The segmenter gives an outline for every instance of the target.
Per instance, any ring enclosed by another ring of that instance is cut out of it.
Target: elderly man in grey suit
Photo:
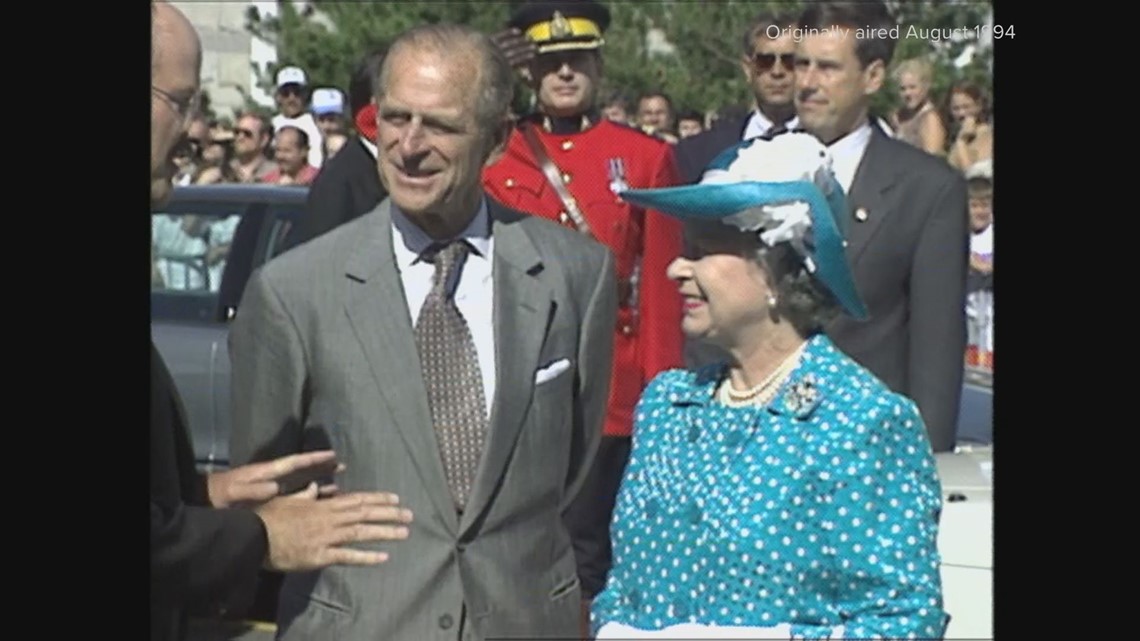
[[[882,87],[896,42],[880,35],[896,26],[882,2],[821,2],[808,4],[798,22],[804,36],[796,44],[796,108],[801,125],[830,147],[837,178],[847,194],[849,209],[847,223],[848,254],[859,291],[870,312],[870,320],[861,323],[843,317],[826,329],[836,344],[895,390],[912,398],[921,410],[935,452],[953,450],[964,370],[966,336],[965,295],[968,249],[966,181],[943,160],[887,136],[869,117],[870,98]],[[875,35],[860,39],[858,30]]]
[[[481,169],[500,153],[510,131],[511,66],[487,36],[460,26],[434,25],[411,30],[393,43],[378,81],[378,164],[388,197],[371,212],[272,261],[251,279],[232,330],[234,421],[232,455],[239,463],[331,443],[348,469],[337,482],[342,491],[376,487],[395,493],[414,514],[408,539],[374,547],[390,552],[389,562],[375,571],[340,568],[287,577],[279,596],[279,638],[404,641],[571,638],[579,633],[580,593],[572,543],[559,515],[577,493],[598,444],[609,384],[616,294],[613,259],[603,246],[538,217],[507,209],[485,197],[480,184]]]

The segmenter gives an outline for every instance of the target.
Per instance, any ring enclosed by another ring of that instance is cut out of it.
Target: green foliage
[[[649,90],[662,90],[671,96],[677,107],[705,111],[753,101],[740,67],[741,40],[753,17],[763,8],[799,9],[805,2],[793,0],[779,2],[662,0],[644,3],[625,0],[609,3],[613,19],[606,36],[604,89],[619,88],[635,96]],[[376,2],[317,1],[310,3],[336,27],[331,30],[318,20],[298,14],[291,2],[281,2],[279,19],[264,19],[251,10],[248,30],[278,43],[280,66],[295,64],[306,70],[313,86],[335,86],[346,90],[355,61],[366,51],[417,24],[445,21],[472,25],[490,34],[503,28],[510,12],[508,3],[471,0]],[[951,63],[971,41],[949,42],[902,37],[896,49],[895,62],[918,55],[928,55],[935,64],[934,97],[941,102],[950,83],[965,77],[991,89],[990,73],[992,54],[987,50],[979,53],[968,68],[958,71]],[[992,3],[983,1],[919,0],[892,3],[902,36],[908,28],[973,30],[984,23]],[[660,29],[675,49],[672,53],[650,56],[645,33],[652,28]],[[883,115],[898,105],[893,80],[874,100],[875,111]],[[274,68],[263,72],[262,85],[271,92]],[[527,104],[529,96],[521,96],[518,105]]]

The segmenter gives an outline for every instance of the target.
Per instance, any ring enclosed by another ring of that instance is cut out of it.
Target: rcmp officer
[[[509,207],[539,215],[587,234],[609,247],[616,259],[620,301],[616,322],[612,384],[603,438],[590,479],[565,517],[574,539],[585,603],[602,589],[611,561],[609,520],[628,456],[634,408],[645,386],[658,372],[683,365],[682,305],[677,286],[666,277],[666,267],[682,250],[682,226],[658,212],[633,206],[615,195],[624,189],[674,186],[680,183],[671,145],[636,129],[602,118],[595,105],[602,68],[601,48],[610,18],[608,8],[591,0],[555,2],[527,2],[520,5],[508,23],[513,33],[532,42],[535,54],[521,71],[537,96],[537,112],[520,119],[500,160],[483,171],[485,191]]]

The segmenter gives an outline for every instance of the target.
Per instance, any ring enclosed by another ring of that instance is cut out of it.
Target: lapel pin
[[[855,210],[854,216],[857,221],[862,222],[866,222],[869,216],[869,214],[866,208],[861,207]]]

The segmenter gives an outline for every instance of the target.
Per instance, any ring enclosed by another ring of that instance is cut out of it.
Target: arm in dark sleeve
[[[337,162],[335,156],[319,174],[309,188],[305,214],[298,223],[293,245],[301,244],[324,234],[352,218],[355,206],[352,191],[342,164]]]
[[[151,449],[151,602],[166,607],[210,614],[245,611],[254,599],[258,573],[267,554],[267,536],[260,518],[252,511],[237,509],[212,509],[205,499],[205,477],[195,471],[190,440],[181,421],[175,388],[157,352],[152,350]]]
[[[939,189],[934,190],[928,205],[931,209],[915,250],[910,278],[910,340],[907,390],[921,411],[935,452],[950,451],[954,446],[964,370],[964,357],[967,338],[965,305],[969,249],[967,193],[964,178],[950,173]]]

